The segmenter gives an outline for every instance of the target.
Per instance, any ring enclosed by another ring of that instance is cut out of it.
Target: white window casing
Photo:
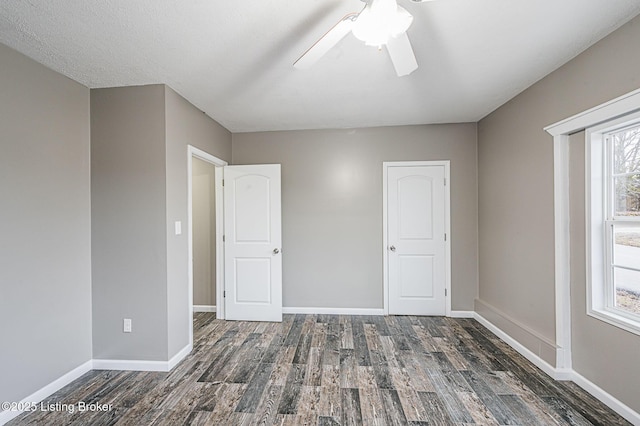
[[[640,217],[621,217],[615,216],[614,202],[615,198],[612,165],[612,150],[608,135],[615,131],[633,125],[640,125],[640,113],[633,113],[586,129],[586,180],[585,184],[586,194],[586,218],[587,314],[593,317],[636,334],[640,334],[640,315],[620,309],[616,307],[616,288],[614,280],[614,269],[619,267],[614,264],[614,226],[624,224],[640,224]]]

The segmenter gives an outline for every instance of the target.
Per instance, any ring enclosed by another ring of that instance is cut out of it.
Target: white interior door
[[[446,228],[445,165],[419,165],[417,166],[388,166],[387,171],[387,244],[388,304],[389,314],[404,315],[446,315],[447,266],[446,253]]]
[[[270,321],[282,321],[282,271],[281,244],[281,198],[280,165],[243,165],[224,167],[225,259],[225,297],[226,319],[235,320]]]

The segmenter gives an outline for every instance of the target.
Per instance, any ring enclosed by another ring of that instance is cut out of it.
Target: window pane
[[[617,308],[628,312],[640,315],[640,271],[640,229],[640,224],[635,223],[631,224],[617,223],[614,226],[614,265],[621,266],[636,269],[636,270],[614,267],[615,304]]]
[[[628,270],[620,268],[614,268],[614,274],[616,298],[616,308],[620,309],[627,312],[640,315],[640,272]]]
[[[617,223],[614,226],[614,264],[620,266],[624,266],[640,270],[640,224],[634,223],[631,224]]]
[[[636,172],[640,172],[640,126],[636,126],[622,131],[611,134],[613,144],[614,156],[613,154],[614,164],[613,170],[615,174]]]
[[[636,174],[617,177],[614,179],[615,191],[615,216],[636,216],[640,217],[640,173]]]

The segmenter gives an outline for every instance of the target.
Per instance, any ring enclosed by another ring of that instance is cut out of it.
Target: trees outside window
[[[607,173],[609,194],[607,196],[606,223],[609,248],[607,252],[607,291],[611,292],[605,299],[609,300],[607,308],[618,311],[624,315],[629,314],[640,319],[640,125],[636,124],[632,126],[610,132],[605,135],[608,162]]]

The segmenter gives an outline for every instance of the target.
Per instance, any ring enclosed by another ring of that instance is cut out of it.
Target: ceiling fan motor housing
[[[400,6],[398,6],[396,0],[374,0],[368,4],[358,16],[352,30],[354,36],[369,46],[381,46],[386,44],[390,37],[395,37],[406,32],[413,20],[412,15]]]

